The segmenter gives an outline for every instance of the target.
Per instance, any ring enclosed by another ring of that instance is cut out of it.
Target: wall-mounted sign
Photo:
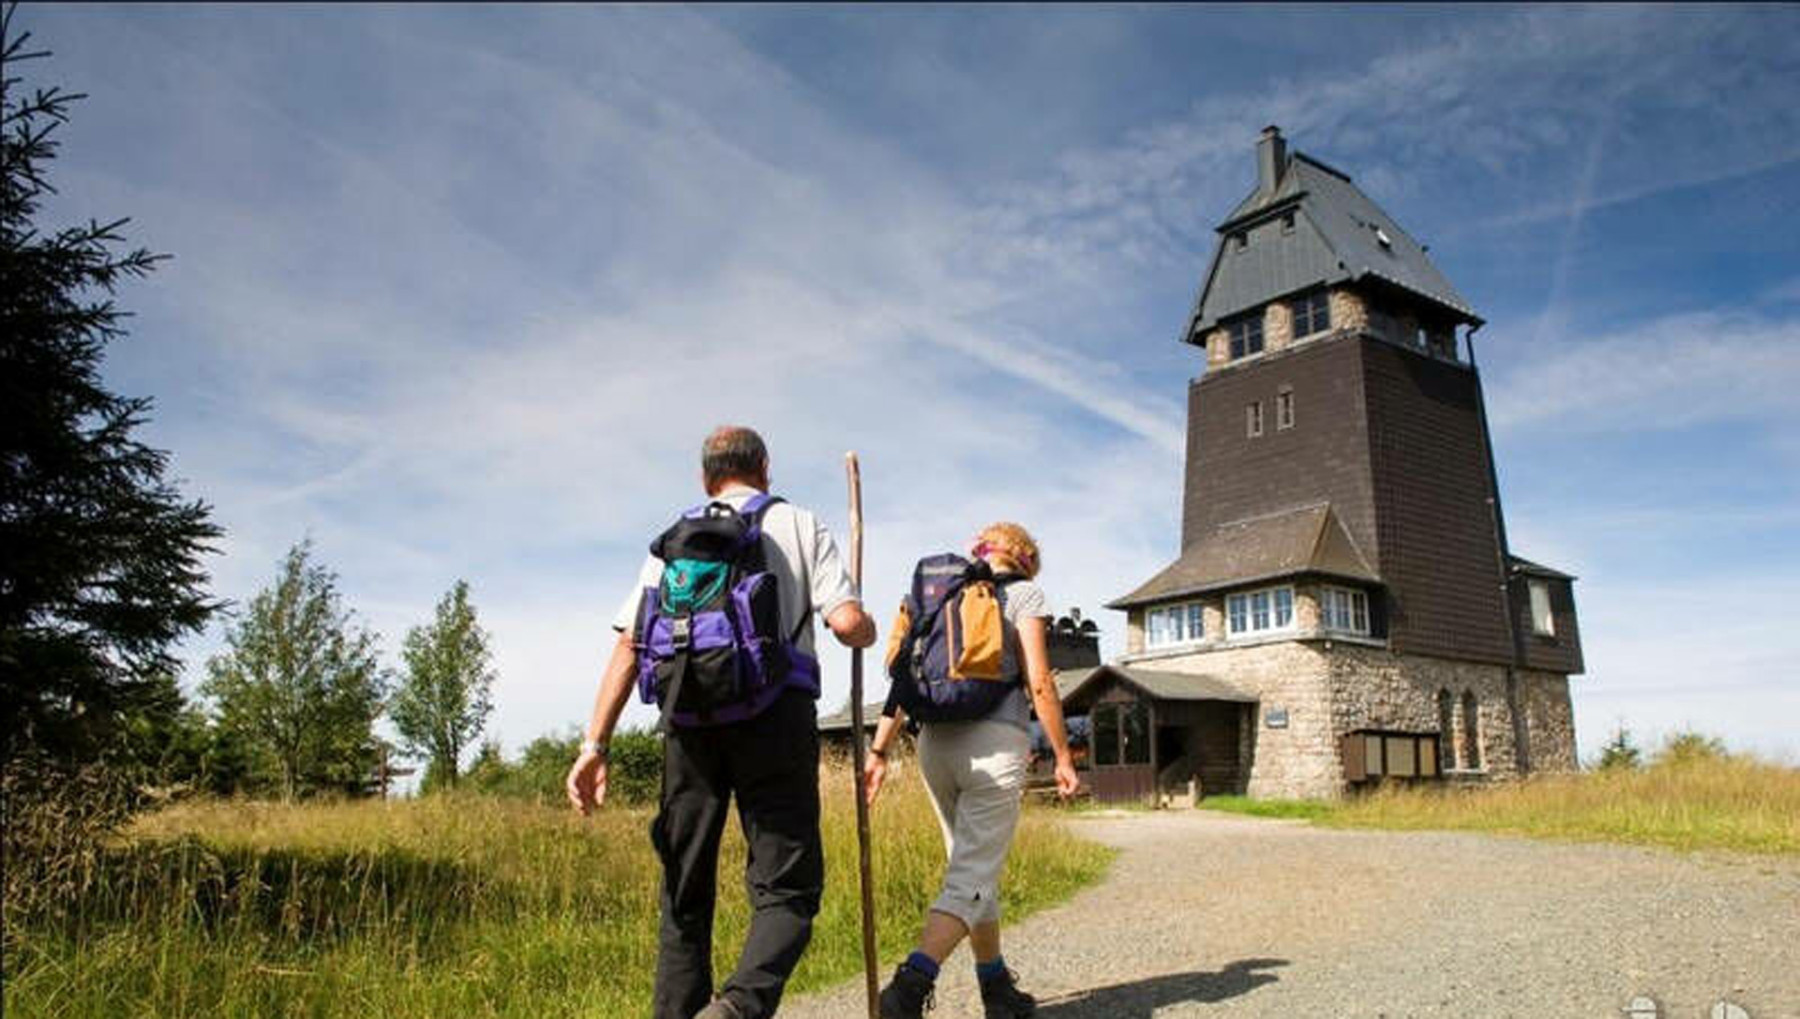
[[[1273,729],[1286,728],[1288,724],[1288,710],[1284,707],[1271,707],[1265,710],[1265,726]]]

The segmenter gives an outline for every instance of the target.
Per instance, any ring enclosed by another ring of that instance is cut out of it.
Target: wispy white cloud
[[[1707,311],[1659,318],[1610,335],[1571,343],[1566,335],[1546,336],[1519,343],[1509,351],[1508,368],[1492,385],[1488,405],[1497,430],[1543,428],[1640,432],[1683,427],[1720,419],[1754,419],[1763,427],[1789,432],[1800,427],[1800,411],[1792,397],[1800,383],[1800,317],[1766,317],[1751,312]]]
[[[611,612],[649,535],[695,491],[697,438],[721,419],[755,423],[774,443],[778,486],[842,526],[840,454],[857,447],[868,469],[870,601],[883,612],[896,599],[911,556],[959,543],[990,518],[1021,519],[1044,540],[1052,597],[1090,611],[1155,570],[1175,551],[1185,371],[1133,375],[1138,349],[1170,340],[1070,325],[1144,296],[1143,276],[1200,272],[1214,222],[1250,185],[1249,140],[1275,120],[1305,149],[1341,158],[1398,214],[1432,209],[1443,228],[1467,216],[1470,190],[1490,209],[1533,208],[1591,153],[1593,187],[1557,207],[1583,209],[1628,191],[1778,157],[1800,114],[1752,89],[1723,113],[1713,90],[1755,72],[1711,67],[1714,51],[1744,46],[1766,15],[1687,12],[1671,45],[1672,13],[1640,9],[1529,11],[1437,30],[1343,77],[1295,73],[1265,90],[1211,92],[1182,115],[1054,156],[1041,173],[964,188],[865,121],[833,114],[783,68],[689,11],[557,9],[508,14],[507,26],[392,10],[347,12],[332,38],[291,31],[293,13],[112,12],[84,60],[113,96],[82,111],[93,133],[70,141],[68,182],[83,201],[133,211],[147,239],[181,256],[152,286],[123,369],[171,398],[155,427],[230,529],[218,589],[239,598],[267,580],[284,545],[308,532],[391,643],[457,575],[470,578],[500,652],[499,731],[513,745],[585,712]],[[1518,343],[1530,374],[1501,375],[1489,401],[1502,428],[1634,428],[1678,405],[1691,416],[1749,413],[1780,421],[1796,375],[1794,323],[1776,317],[1711,311],[1631,329],[1588,346]],[[1632,97],[1677,123],[1707,116],[1706,144],[1669,147],[1654,123],[1620,114],[1601,160],[1594,127]],[[1589,620],[1598,690],[1638,663],[1612,655],[1607,608]],[[1541,544],[1582,556],[1581,532],[1544,528]],[[827,697],[841,696],[845,662],[833,653]],[[1584,607],[1614,601],[1601,582],[1584,590]],[[139,140],[133,152],[97,148],[109,136]],[[1742,637],[1780,649],[1766,628]]]

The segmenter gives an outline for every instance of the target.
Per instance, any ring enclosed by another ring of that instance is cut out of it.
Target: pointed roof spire
[[[1222,320],[1310,288],[1374,278],[1436,304],[1452,318],[1475,324],[1482,321],[1417,242],[1340,171],[1301,151],[1291,151],[1277,126],[1264,128],[1256,144],[1257,186],[1217,228],[1221,237],[1181,338],[1188,343],[1203,343],[1202,335]],[[1268,225],[1279,218],[1281,226]]]

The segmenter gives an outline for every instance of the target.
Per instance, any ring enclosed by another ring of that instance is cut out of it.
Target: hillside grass
[[[381,1017],[385,1019],[646,1014],[654,965],[659,870],[647,837],[648,809],[608,809],[584,821],[557,802],[532,803],[487,796],[441,795],[412,801],[282,804],[195,801],[145,816],[87,872],[77,895],[8,912],[4,1012],[8,1017]],[[881,956],[889,965],[907,949],[942,873],[940,834],[914,770],[905,769],[885,792],[873,818]],[[861,969],[854,815],[847,772],[825,773],[828,884],[813,941],[790,988],[796,993],[845,979]],[[1002,887],[1010,920],[1060,901],[1102,874],[1112,855],[1031,810],[1021,827]],[[716,973],[729,973],[749,917],[741,881],[744,845],[734,822],[727,830],[716,941]]]
[[[1339,802],[1246,800],[1239,797],[1207,798],[1202,807],[1267,816],[1298,816],[1330,827],[1483,831],[1569,841],[1603,841],[1664,847],[1684,851],[1719,850],[1763,854],[1800,854],[1800,769],[1741,757],[1672,762],[1645,767],[1540,777],[1491,787],[1390,787]]]

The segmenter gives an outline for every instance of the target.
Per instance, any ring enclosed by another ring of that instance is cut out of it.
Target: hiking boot
[[[717,998],[695,1015],[693,1019],[744,1019],[743,1013],[727,999]]]
[[[934,1006],[933,993],[934,981],[922,973],[902,963],[897,969],[893,978],[881,992],[879,998],[879,1011],[881,1019],[922,1019],[923,1013]]]
[[[1036,1002],[1033,996],[1019,989],[1016,982],[1016,974],[1006,969],[1001,975],[979,980],[985,1019],[1025,1019],[1034,1015],[1036,1010]]]

